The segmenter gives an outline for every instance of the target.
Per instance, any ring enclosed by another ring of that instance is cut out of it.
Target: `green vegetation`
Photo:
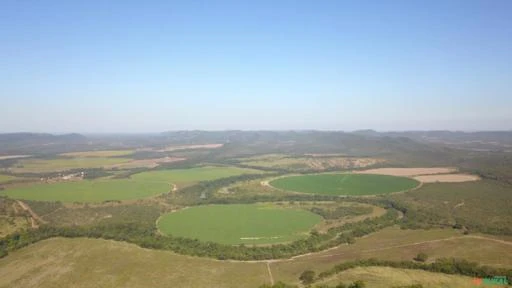
[[[409,178],[380,175],[354,174],[316,174],[310,175],[294,176],[279,178],[270,182],[273,187],[289,191],[318,194],[327,195],[369,195],[389,193],[411,189],[418,185],[417,181]]]
[[[280,208],[273,205],[241,205],[213,205],[194,207],[165,215],[158,221],[158,227],[164,234],[227,244],[262,244],[286,242],[307,237],[309,231],[313,226],[321,221],[321,217],[304,210]]]
[[[144,249],[128,243],[93,239],[78,238],[74,239],[62,238],[54,238],[34,244],[11,254],[7,257],[0,259],[0,287],[21,288],[85,287],[89,288],[100,287],[145,288],[151,287],[182,288],[198,288],[205,287],[228,288],[254,288],[263,283],[269,283],[269,278],[265,263],[238,263],[178,255],[164,251]]]
[[[425,184],[419,189],[405,193],[387,196],[393,203],[394,207],[405,213],[403,228],[424,228],[446,226],[467,229],[471,232],[480,232],[499,235],[512,235],[512,214],[509,209],[512,205],[512,185],[492,180],[481,180],[483,181],[456,183],[439,183]]]
[[[16,179],[16,177],[8,175],[1,175],[0,173],[0,183],[2,183],[14,180]]]
[[[90,157],[101,157],[99,158],[108,157],[114,157],[130,155],[130,154],[134,153],[134,150],[101,150],[97,151],[73,152],[60,154],[63,156],[80,158],[85,157],[89,158]]]
[[[130,200],[144,198],[157,195],[168,192],[172,190],[171,183],[186,183],[216,179],[233,175],[239,175],[244,173],[259,172],[254,170],[229,167],[199,167],[201,168],[166,170],[162,170],[139,173],[131,176],[131,178],[117,179],[107,179],[89,180],[74,182],[63,182],[51,184],[38,184],[30,186],[22,186],[1,191],[0,194],[6,196],[16,199],[22,199],[40,201],[52,201],[73,202],[94,203],[115,200]]]
[[[24,199],[40,201],[82,202],[89,203],[100,202],[112,200],[127,200],[143,198],[168,192],[171,189],[168,183],[162,182],[147,182],[125,179],[121,180],[87,180],[76,182],[65,182],[50,184],[40,184],[24,187],[22,186],[6,190],[0,191],[0,195],[7,196],[16,199]]]
[[[20,160],[13,166],[12,171],[18,173],[36,173],[56,171],[63,171],[75,169],[97,168],[105,166],[120,164],[131,161],[131,159],[123,158],[92,157],[74,158],[69,158],[48,159],[37,159],[35,158]]]
[[[202,181],[207,181],[245,174],[251,174],[262,173],[262,171],[232,167],[208,166],[195,168],[185,169],[157,170],[157,171],[144,172],[132,175],[131,178],[134,180],[148,182],[161,182],[174,183],[178,184],[183,183],[192,183]]]

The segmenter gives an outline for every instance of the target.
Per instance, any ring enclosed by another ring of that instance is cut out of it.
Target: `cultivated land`
[[[38,184],[30,186],[22,186],[2,191],[0,191],[0,195],[6,196],[16,199],[22,199],[40,201],[82,202],[87,203],[101,202],[111,200],[127,200],[138,199],[169,192],[171,188],[169,184],[164,182],[138,181],[127,179],[117,179],[115,180],[87,180],[76,182],[65,182],[50,184]]]
[[[229,167],[199,167],[201,168],[166,170],[146,172],[133,175],[128,179],[87,180],[75,182],[65,182],[49,184],[37,184],[29,186],[21,186],[8,189],[0,192],[0,195],[6,196],[16,199],[21,199],[41,201],[83,202],[88,203],[101,202],[111,200],[130,200],[144,198],[170,192],[173,188],[171,184],[177,183],[182,184],[210,180],[249,173],[256,173],[259,171],[254,170]]]
[[[8,175],[0,175],[0,183],[6,182],[16,179],[16,177]]]
[[[66,153],[60,154],[63,156],[74,157],[78,158],[87,157],[107,157],[124,156],[129,155],[134,153],[134,150],[103,150],[99,151],[94,151],[76,152]]]
[[[480,180],[480,177],[476,176],[477,175],[465,174],[442,174],[440,175],[425,175],[415,176],[414,179],[424,183],[433,183],[438,182],[453,183],[460,182],[475,181]]]
[[[158,227],[161,233],[226,244],[263,244],[287,242],[306,237],[314,225],[318,224],[321,220],[320,216],[304,210],[285,208],[281,208],[274,205],[248,205],[235,204],[231,205],[212,205],[189,208],[162,216],[158,221]]]
[[[16,173],[36,173],[58,171],[62,171],[74,169],[98,168],[106,166],[130,162],[132,159],[124,158],[91,157],[84,157],[80,158],[70,158],[48,159],[31,159],[21,160],[13,167],[9,170]]]
[[[414,176],[423,175],[440,174],[444,174],[456,172],[457,170],[456,168],[446,167],[437,167],[435,168],[381,168],[371,169],[359,171],[355,171],[354,173],[369,174],[388,175],[393,176]]]
[[[418,182],[409,178],[380,175],[348,174],[318,174],[310,175],[285,177],[270,181],[270,185],[276,188],[288,191],[328,195],[369,195],[382,194],[401,191],[405,191],[413,188],[417,186]]]
[[[262,284],[283,281],[301,287],[299,276],[306,270],[325,272],[340,263],[372,258],[393,261],[411,261],[421,251],[428,255],[427,264],[442,258],[464,259],[493,267],[512,268],[512,225],[512,176],[512,154],[494,150],[481,153],[476,150],[453,149],[421,142],[424,137],[394,136],[379,137],[333,132],[185,132],[181,131],[143,139],[91,140],[73,136],[73,144],[56,137],[39,135],[36,145],[19,135],[0,138],[2,154],[39,155],[28,159],[0,159],[0,168],[20,179],[0,186],[0,196],[21,191],[35,200],[16,200],[0,197],[0,238],[0,267],[0,287],[257,287]],[[471,287],[467,277],[385,267],[357,267],[326,278],[313,284],[365,281],[368,287],[389,287],[419,283],[426,287]],[[66,180],[57,173],[63,167],[86,170],[88,181],[76,177],[56,184],[30,183],[40,178]],[[35,166],[28,175],[16,175],[19,164],[32,161],[41,165],[41,171]],[[498,133],[496,141],[512,141],[512,133]],[[387,166],[435,168],[383,168],[347,173],[353,170]],[[289,187],[274,189],[268,182],[284,181]],[[84,146],[95,151],[62,154],[69,151],[80,151]],[[88,162],[105,160],[122,162],[111,164]],[[442,183],[446,181],[475,180],[477,174],[480,181]],[[166,237],[164,233],[188,238]],[[68,165],[83,158],[84,163]],[[225,142],[224,146],[207,144]],[[328,171],[332,174],[311,174]],[[245,261],[214,259],[241,259]],[[157,150],[170,147],[169,151]]]
[[[131,176],[133,180],[149,182],[169,182],[177,184],[192,183],[202,181],[208,181],[223,178],[245,174],[256,174],[263,173],[262,171],[251,169],[246,169],[234,167],[222,167],[206,166],[204,167],[186,169],[182,169],[162,170],[139,173]]]

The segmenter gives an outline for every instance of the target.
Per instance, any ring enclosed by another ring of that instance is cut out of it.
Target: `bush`
[[[307,285],[313,283],[315,279],[315,272],[311,270],[306,270],[300,275],[299,280],[305,285]]]
[[[413,259],[420,262],[424,262],[428,259],[428,255],[426,253],[422,252],[418,253],[416,257]]]

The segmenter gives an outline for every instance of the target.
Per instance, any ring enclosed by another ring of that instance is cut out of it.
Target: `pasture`
[[[236,204],[234,205],[213,205],[193,207],[164,215],[158,220],[157,225],[160,231],[164,234],[227,244],[264,244],[288,242],[306,237],[313,226],[321,221],[320,216],[304,210],[282,208],[272,205],[252,205]]]
[[[99,150],[97,151],[93,151],[73,152],[60,154],[60,155],[70,157],[82,158],[87,157],[101,157],[99,158],[108,157],[116,157],[129,155],[134,153],[134,150]]]
[[[135,288],[158,287],[171,287],[190,288],[207,287],[230,288],[254,288],[270,281],[265,263],[246,263],[224,262],[208,259],[178,255],[170,252],[144,249],[128,243],[105,240],[77,238],[78,239],[54,238],[39,242],[23,249],[11,253],[7,257],[0,259],[0,287],[21,288],[80,287],[85,288],[112,287]]]
[[[381,175],[359,174],[347,174],[320,174],[293,176],[280,178],[270,181],[270,185],[278,189],[295,192],[329,195],[371,195],[388,193],[408,190],[415,187],[420,183],[415,180],[409,178]]]

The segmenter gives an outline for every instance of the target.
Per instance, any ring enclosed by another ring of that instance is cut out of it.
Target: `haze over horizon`
[[[0,11],[0,111],[0,133],[24,131],[58,133],[147,133],[182,130],[344,130],[373,129],[379,131],[427,130],[512,130],[512,1],[339,1],[256,1],[252,2],[126,1],[8,1],[3,2]]]

